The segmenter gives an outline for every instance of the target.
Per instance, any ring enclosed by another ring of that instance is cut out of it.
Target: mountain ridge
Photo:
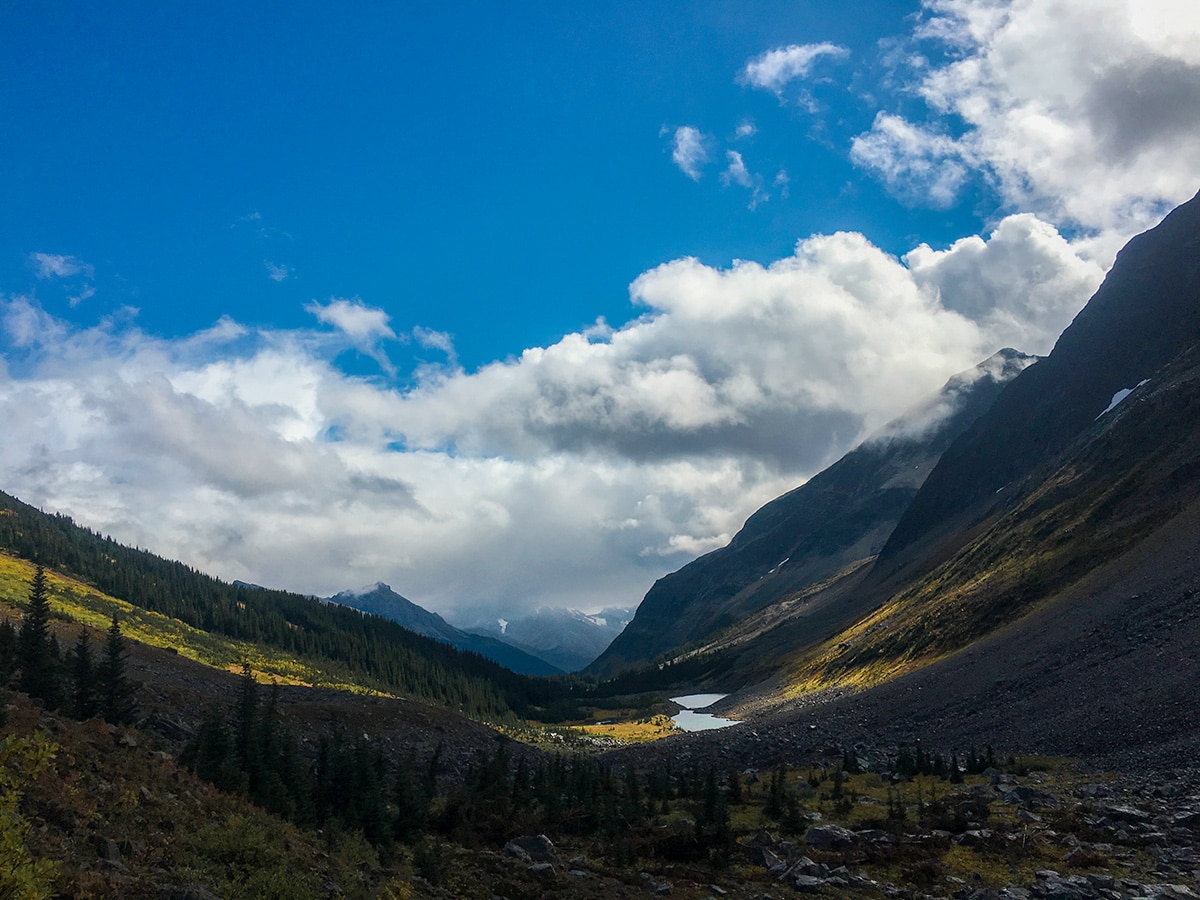
[[[651,661],[665,653],[710,636],[788,595],[878,552],[945,447],[991,404],[1003,385],[1038,360],[1007,347],[971,369],[953,376],[942,389],[893,421],[811,480],[758,509],[726,547],[715,550],[654,583],[628,626],[586,672],[603,677]]]
[[[541,676],[564,674],[561,668],[533,653],[487,635],[476,634],[455,627],[438,614],[427,610],[396,592],[388,585],[380,581],[366,587],[339,592],[325,601],[389,619],[416,633],[450,645],[461,650],[479,654],[519,674]]]

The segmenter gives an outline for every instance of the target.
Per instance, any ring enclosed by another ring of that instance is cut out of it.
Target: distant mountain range
[[[544,608],[513,619],[492,619],[470,626],[470,631],[498,639],[545,659],[566,672],[579,671],[595,660],[623,630],[635,614],[633,608],[611,608],[592,614],[570,609]]]
[[[482,655],[519,674],[544,676],[562,674],[564,670],[541,658],[504,641],[485,635],[464,631],[451,625],[439,615],[424,609],[396,592],[387,584],[378,582],[367,587],[340,592],[326,601],[389,619],[414,632],[451,645],[459,649]]]

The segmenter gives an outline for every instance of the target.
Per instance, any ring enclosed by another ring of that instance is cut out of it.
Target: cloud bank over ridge
[[[746,261],[722,270],[685,258],[646,271],[629,289],[642,314],[620,327],[597,326],[470,372],[451,363],[423,368],[410,388],[342,372],[334,361],[347,348],[377,353],[393,332],[385,313],[356,300],[311,304],[312,329],[254,332],[229,319],[185,339],[166,340],[141,332],[130,319],[78,330],[51,318],[28,297],[8,297],[1,306],[9,363],[0,380],[0,408],[10,426],[0,456],[8,487],[28,500],[78,515],[96,528],[224,575],[320,593],[379,577],[435,608],[567,604],[583,608],[640,595],[653,576],[727,540],[752,509],[826,465],[861,437],[1000,345],[1016,343],[1044,351],[1101,277],[1053,229],[1030,215],[1006,219],[987,240],[970,238],[942,252],[919,247],[902,262],[850,232],[799,241],[794,255],[766,266]]]

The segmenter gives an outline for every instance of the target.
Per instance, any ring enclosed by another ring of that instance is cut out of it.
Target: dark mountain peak
[[[380,581],[370,586],[344,591],[331,597],[328,602],[336,603],[389,619],[414,632],[451,645],[459,649],[480,654],[518,673],[534,675],[549,675],[561,673],[561,668],[536,655],[496,639],[464,631],[448,623],[441,615],[427,610],[396,592],[387,584]]]
[[[1061,336],[1047,359],[1023,372],[1004,389],[990,410],[961,435],[948,449],[897,526],[881,556],[886,558],[966,514],[981,516],[1000,491],[1058,453],[1107,408],[1116,392],[1132,388],[1200,339],[1200,194],[1168,215],[1158,226],[1134,238],[1121,252],[1100,288]]]

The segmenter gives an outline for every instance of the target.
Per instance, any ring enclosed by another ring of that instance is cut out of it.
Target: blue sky
[[[657,576],[724,542],[758,505],[803,480],[957,372],[1005,345],[1043,353],[1094,289],[1119,245],[1200,188],[1200,15],[1190,2],[932,0],[921,3],[617,3],[295,4],[5,3],[0,19],[0,408],[11,433],[0,452],[0,488],[221,576],[326,593],[381,579],[420,603],[465,618],[545,605],[633,605]]]
[[[849,163],[848,138],[870,127],[875,107],[855,91],[879,65],[869,53],[878,38],[903,32],[912,3],[869,3],[853,16],[823,3],[691,4],[637,3],[367,4],[354,14],[319,3],[244,10],[243,5],[9,4],[0,38],[4,91],[4,207],[22,213],[2,221],[3,283],[10,289],[39,287],[26,259],[31,248],[75,256],[95,267],[96,298],[65,314],[83,323],[124,304],[136,306],[142,326],[158,334],[185,334],[231,313],[248,324],[294,327],[306,322],[305,302],[355,295],[388,311],[396,322],[450,332],[462,363],[476,365],[552,341],[603,316],[618,323],[631,316],[626,287],[638,274],[665,260],[691,255],[715,265],[786,255],[799,236],[843,228],[870,231],[878,245],[902,253],[919,239],[945,243],[979,226],[970,206],[937,212],[897,203]],[[734,78],[749,59],[777,44],[825,41],[845,47],[849,54],[817,62],[811,93],[817,114]],[[711,134],[713,159],[699,184],[671,167],[671,134],[684,124]],[[749,209],[750,189],[718,184],[726,149],[737,149],[772,197]],[[772,180],[787,172],[787,198]],[[738,127],[753,126],[754,136],[735,138]]]

